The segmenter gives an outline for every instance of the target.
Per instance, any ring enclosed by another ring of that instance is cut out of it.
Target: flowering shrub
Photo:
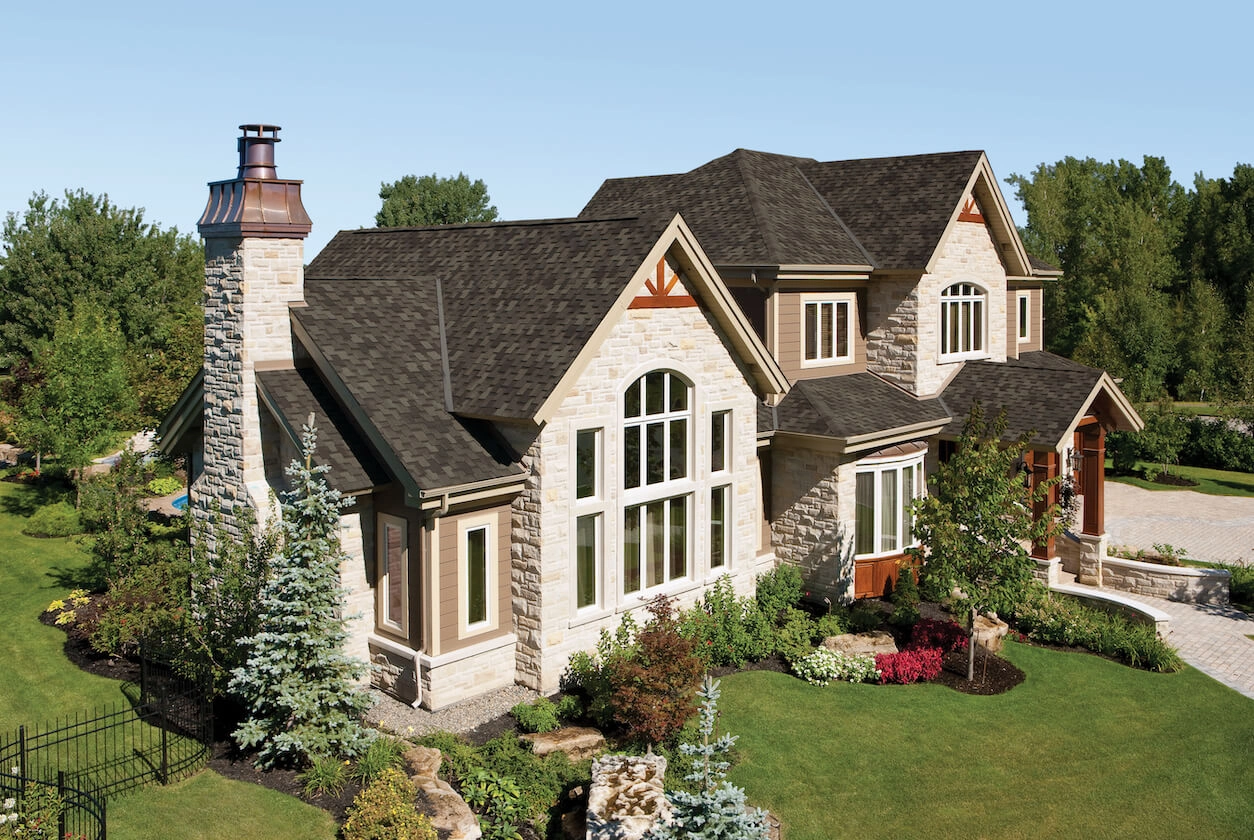
[[[941,672],[943,655],[939,648],[918,648],[905,650],[895,654],[878,654],[875,658],[875,667],[880,673],[880,684],[907,684],[934,679]]]
[[[342,831],[344,840],[435,840],[436,832],[427,816],[418,813],[414,805],[416,788],[400,769],[389,768],[358,794],[347,814],[347,818]]]
[[[924,619],[915,624],[907,649],[938,648],[943,652],[948,652],[966,649],[969,641],[967,631],[955,622]]]
[[[807,656],[796,661],[792,666],[795,673],[813,685],[825,686],[833,680],[857,683],[880,678],[875,661],[870,655],[848,655],[825,648],[819,648]]]
[[[20,803],[13,797],[4,799],[0,811],[0,838],[22,838],[26,840],[59,840],[58,823],[64,804],[54,788],[42,784],[28,783],[25,789],[24,801]]]

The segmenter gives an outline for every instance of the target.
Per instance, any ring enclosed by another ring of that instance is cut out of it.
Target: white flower
[[[5,799],[3,803],[3,808],[7,811],[11,811],[15,808],[16,802],[15,798],[10,797]]]

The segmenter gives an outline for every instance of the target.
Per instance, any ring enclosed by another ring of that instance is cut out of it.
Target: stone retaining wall
[[[1221,605],[1229,603],[1230,572],[1223,570],[1176,567],[1106,556],[1103,561],[1101,580],[1103,586],[1139,595],[1157,597],[1180,602]]]

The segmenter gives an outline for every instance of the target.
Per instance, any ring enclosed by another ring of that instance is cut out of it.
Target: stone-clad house
[[[436,708],[515,682],[552,692],[569,658],[660,592],[689,603],[724,574],[741,593],[777,561],[799,564],[814,596],[846,600],[885,592],[911,539],[908,509],[975,400],[1008,410],[1010,433],[1035,429],[1031,470],[1041,480],[1075,469],[1087,504],[1077,545],[1033,547],[1045,576],[1104,548],[1100,482],[1104,430],[1140,427],[1136,414],[1108,375],[1041,351],[1041,287],[1059,272],[1026,256],[984,154],[973,152],[828,163],[740,150],[682,175],[608,180],[576,219],[342,232],[305,268],[302,240],[311,227],[300,200],[301,182],[276,177],[273,126],[244,126],[237,178],[213,183],[199,230],[206,241],[206,362],[161,429],[164,449],[190,454],[192,510],[201,521],[216,507],[233,527],[240,504],[264,511],[297,449],[300,425],[313,413],[331,484],[356,500],[342,518],[352,651],[376,664],[372,680],[408,701]]]

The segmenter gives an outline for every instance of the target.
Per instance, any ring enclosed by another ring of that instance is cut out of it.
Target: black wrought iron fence
[[[11,835],[62,840],[106,840],[106,799],[67,785],[64,772],[59,773],[55,783],[48,783],[15,775],[11,771],[0,773],[0,816],[7,822],[12,819]]]
[[[110,797],[153,782],[164,784],[194,773],[209,759],[213,740],[213,720],[210,696],[203,682],[179,675],[169,664],[142,657],[139,684],[123,684],[124,700],[107,707],[52,720],[38,726],[22,726],[0,740],[0,770],[7,771],[4,778],[16,780],[4,798],[27,799],[33,789],[42,797],[51,786],[65,792],[66,814],[99,814],[100,833],[71,830],[71,837],[85,836],[90,840],[104,837],[104,801]]]

